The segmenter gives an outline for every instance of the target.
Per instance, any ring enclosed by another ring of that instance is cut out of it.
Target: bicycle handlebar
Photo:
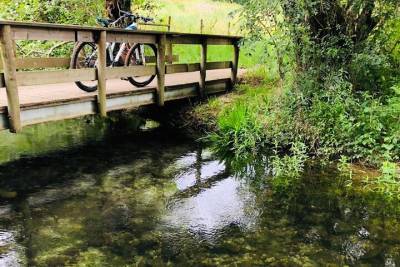
[[[146,22],[154,21],[154,19],[149,17],[140,16],[132,14],[132,13],[120,10],[120,13],[124,15],[121,17],[131,17],[136,20],[137,19],[144,20],[142,21]]]
[[[114,26],[118,24],[121,21],[126,18],[132,18],[133,20],[134,21],[141,20],[145,22],[146,23],[154,21],[154,19],[152,18],[136,15],[129,12],[124,11],[120,10],[120,14],[123,14],[116,20],[107,19],[101,18],[96,18],[96,21],[101,25],[105,27]]]

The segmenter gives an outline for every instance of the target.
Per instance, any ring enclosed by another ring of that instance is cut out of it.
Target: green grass
[[[272,75],[265,66],[257,66],[248,70],[240,85],[232,93],[216,97],[212,97],[206,102],[197,106],[192,110],[190,115],[194,122],[206,130],[212,132],[220,130],[222,128],[230,133],[229,129],[240,130],[241,126],[256,134],[257,131],[253,131],[249,125],[251,125],[259,129],[263,127],[261,120],[262,116],[258,116],[266,112],[270,98],[279,93],[279,86],[277,86],[277,77]]]
[[[147,14],[153,16],[154,16],[159,20],[166,23],[168,21],[168,17],[171,16],[172,20],[172,26],[171,31],[177,32],[194,33],[199,33],[200,31],[201,20],[204,20],[204,33],[226,35],[228,34],[228,25],[231,24],[231,34],[235,35],[240,33],[240,22],[238,16],[236,15],[231,16],[230,14],[239,9],[240,5],[231,3],[208,0],[160,0],[160,9],[156,11],[156,14]]]
[[[241,21],[237,13],[241,6],[233,3],[208,0],[161,0],[160,8],[155,16],[157,20],[163,23],[167,23],[169,15],[172,19],[172,23],[171,31],[175,32],[194,33],[200,33],[200,22],[203,18],[204,24],[204,33],[208,34],[231,35],[243,35],[241,28]],[[268,48],[263,43],[246,43],[242,47],[241,55],[239,61],[241,67],[250,67],[260,63],[266,62],[271,59],[267,57],[265,52]],[[174,53],[179,55],[180,63],[195,63],[200,61],[200,47],[197,45],[174,45]],[[207,61],[231,61],[233,56],[233,50],[231,46],[209,46]],[[156,30],[161,28],[149,27],[145,26],[143,29]],[[153,16],[155,14],[147,14]]]

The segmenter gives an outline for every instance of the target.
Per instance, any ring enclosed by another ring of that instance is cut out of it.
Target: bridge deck
[[[61,84],[51,84],[19,87],[19,93],[21,108],[31,108],[44,105],[70,102],[82,99],[95,98],[98,92],[88,93],[81,90],[73,83],[63,83]],[[133,92],[148,91],[156,91],[156,79],[148,86],[142,88],[138,88],[132,85],[127,81],[119,79],[107,80],[107,95],[110,96]],[[198,83],[200,79],[200,72],[191,72],[189,73],[184,73],[170,74],[166,75],[166,86],[169,87],[189,85],[189,84]],[[215,81],[219,80],[230,79],[231,72],[230,69],[222,69],[220,70],[213,70],[207,71],[207,81]],[[7,105],[6,88],[0,88],[0,113],[5,113]]]
[[[19,87],[19,97],[22,111],[21,116],[22,122],[26,125],[49,121],[76,117],[88,114],[92,114],[96,112],[96,98],[97,92],[91,93],[87,93],[81,90],[73,83],[65,83],[61,84],[55,84],[28,86]],[[121,80],[107,80],[107,108],[109,111],[136,107],[144,105],[152,104],[156,102],[156,80],[152,82],[149,86],[142,88],[136,88],[127,81]],[[166,101],[196,96],[200,79],[200,72],[189,72],[185,73],[170,74],[166,75]],[[207,70],[207,84],[206,93],[211,94],[225,91],[229,85],[231,76],[231,69]],[[0,130],[8,128],[6,116],[7,105],[6,88],[0,88]]]

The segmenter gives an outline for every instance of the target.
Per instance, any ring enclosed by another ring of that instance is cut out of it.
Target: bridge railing
[[[90,80],[97,80],[98,84],[97,99],[98,112],[103,116],[107,116],[106,103],[106,80],[125,77],[157,74],[157,102],[160,106],[164,105],[165,97],[165,74],[200,71],[199,96],[204,98],[206,83],[206,70],[231,68],[231,80],[233,85],[236,81],[238,69],[239,47],[238,42],[242,38],[235,36],[207,35],[152,31],[130,31],[122,29],[113,29],[94,27],[84,27],[69,25],[58,25],[52,24],[0,21],[0,39],[3,73],[0,73],[0,87],[6,87],[8,106],[9,129],[13,132],[19,132],[22,128],[20,114],[20,106],[18,92],[18,87],[36,85],[61,83]],[[17,59],[15,44],[17,40],[63,41],[72,42],[90,42],[98,44],[99,61],[96,69],[66,69],[48,70],[47,68],[68,67],[68,59],[64,58]],[[155,66],[135,66],[106,68],[106,42],[156,44],[158,52]],[[167,53],[168,48],[176,44],[201,45],[201,62],[193,64],[171,64],[177,57]],[[208,45],[230,45],[234,47],[233,60],[226,62],[207,62],[207,49]],[[44,68],[46,70],[32,71],[24,71],[23,68]]]

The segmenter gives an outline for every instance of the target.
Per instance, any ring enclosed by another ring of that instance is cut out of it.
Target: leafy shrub
[[[4,19],[13,20],[29,21],[54,23],[75,24],[94,25],[96,16],[101,16],[104,12],[104,1],[98,0],[53,0],[49,1],[45,0],[17,0],[13,1],[7,1],[0,5],[1,9],[0,13],[0,17]]]

